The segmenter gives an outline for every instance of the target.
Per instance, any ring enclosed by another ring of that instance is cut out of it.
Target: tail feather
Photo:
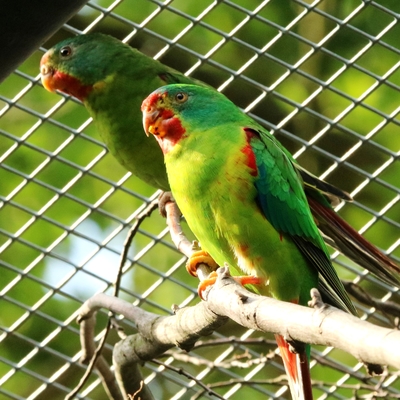
[[[283,361],[288,378],[290,390],[293,400],[311,400],[313,399],[308,357],[306,352],[295,354],[289,349],[289,345],[281,335],[276,334],[275,336]]]
[[[319,229],[326,235],[331,238],[339,251],[361,266],[368,270],[387,283],[391,285],[400,286],[400,281],[396,274],[400,274],[400,267],[368,241],[346,222],[331,208],[325,206],[312,197],[307,196],[310,208],[314,217],[317,221]]]

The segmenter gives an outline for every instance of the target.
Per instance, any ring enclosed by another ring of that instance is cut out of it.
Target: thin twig
[[[121,255],[120,262],[116,278],[113,287],[114,285],[113,295],[117,298],[119,291],[123,268],[127,259],[130,246],[143,220],[151,214],[158,206],[158,198],[155,198],[136,216],[135,221],[128,233],[124,243],[123,251]],[[115,315],[111,312],[109,312],[109,318],[103,335],[98,346],[94,352],[92,357],[85,372],[77,386],[65,397],[65,400],[70,400],[78,393],[87,381],[94,368],[106,342],[112,323],[112,317]]]
[[[212,388],[221,388],[228,387],[239,384],[242,385],[270,385],[279,386],[279,387],[288,385],[287,375],[280,375],[275,378],[267,379],[253,379],[249,380],[241,379],[231,379],[227,381],[221,381],[216,383],[212,383],[208,385],[207,389]],[[389,395],[388,391],[377,391],[373,385],[359,384],[350,384],[342,383],[339,388],[354,390],[354,391],[363,390],[367,390],[373,393],[375,396],[384,397]],[[320,388],[334,386],[337,384],[331,383],[318,380],[311,380],[312,387]],[[206,392],[202,390],[198,392],[190,400],[196,400]],[[400,398],[400,395],[394,395],[390,394],[390,398]]]
[[[123,270],[125,264],[128,256],[129,249],[134,238],[141,224],[145,218],[150,216],[153,211],[158,207],[158,198],[155,198],[138,214],[133,225],[131,227],[128,233],[123,246],[123,251],[121,255],[120,262],[116,278],[114,284],[113,296],[118,297]]]
[[[270,352],[266,355],[258,357],[252,358],[248,352],[245,352],[241,355],[237,355],[230,359],[228,359],[222,362],[218,362],[210,361],[206,359],[184,353],[179,352],[175,351],[166,351],[163,356],[173,356],[176,360],[198,366],[206,366],[209,368],[223,368],[227,369],[236,368],[246,369],[252,366],[266,363],[273,358],[278,357],[274,350]],[[248,361],[239,361],[244,358]]]
[[[226,338],[222,338],[205,341],[199,341],[194,345],[193,350],[195,350],[203,347],[207,347],[223,345],[227,344],[232,345],[243,345],[247,346],[252,345],[263,345],[272,346],[276,347],[276,340],[269,340],[265,338],[258,338],[244,339],[244,340],[233,337],[228,337]]]
[[[128,399],[131,400],[141,400],[141,398],[135,396],[139,396],[139,395],[143,389],[144,385],[144,381],[143,380],[140,382],[140,386],[138,390],[132,395],[128,394]]]
[[[91,374],[104,346],[106,334],[110,328],[111,322],[109,318],[106,326],[105,333],[97,348],[94,352],[84,374],[80,380],[78,384],[65,398],[65,400],[69,400],[73,398],[81,389],[87,381],[90,375]],[[117,399],[122,399],[122,396],[113,397]],[[83,349],[83,351],[90,352],[86,349]]]
[[[374,307],[378,310],[382,311],[386,315],[388,314],[395,317],[400,317],[400,305],[392,301],[382,301],[375,298],[368,294],[363,288],[356,284],[352,282],[347,281],[343,281],[343,284],[347,292],[353,296],[359,301],[369,306]]]
[[[180,224],[180,220],[182,215],[176,203],[171,201],[170,201],[165,204],[165,209],[167,222],[170,232],[171,238],[175,245],[178,250],[187,257],[190,257],[193,251],[192,247],[192,243],[187,239],[182,229]]]
[[[181,227],[180,220],[182,215],[176,203],[172,201],[170,201],[165,204],[165,210],[167,218],[167,223],[170,232],[171,238],[178,250],[188,258],[193,254],[193,252],[200,249],[197,241],[191,242],[186,238]],[[213,270],[211,267],[204,263],[199,263],[197,266],[197,276],[200,281],[206,279]]]
[[[198,379],[181,368],[177,368],[165,363],[160,361],[156,359],[154,359],[150,361],[152,362],[174,372],[184,376],[191,380],[192,380],[203,389],[203,393],[207,393],[214,396],[219,399],[224,400],[224,398],[214,391],[207,385],[205,385],[202,381]]]

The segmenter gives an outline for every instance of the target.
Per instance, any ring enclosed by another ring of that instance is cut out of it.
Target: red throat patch
[[[93,86],[89,85],[83,85],[78,79],[67,74],[65,74],[59,71],[56,71],[53,76],[53,78],[56,83],[56,89],[60,90],[60,91],[73,96],[77,98],[82,101],[84,101],[92,90],[93,90]]]
[[[93,85],[83,85],[78,79],[74,77],[59,71],[55,70],[52,74],[42,76],[42,80],[43,84],[47,90],[52,91],[58,90],[64,93],[75,97],[81,101],[84,101],[93,89]]]
[[[167,154],[181,139],[185,137],[185,132],[187,131],[183,127],[179,118],[173,116],[174,114],[169,110],[163,110],[160,117],[160,124],[162,131],[162,135],[156,136],[156,140],[157,139],[164,154]]]

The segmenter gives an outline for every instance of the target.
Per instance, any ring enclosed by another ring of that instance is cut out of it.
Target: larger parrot
[[[356,315],[356,311],[333,267],[325,244],[312,215],[304,190],[305,184],[293,159],[267,130],[243,113],[223,95],[209,88],[192,85],[170,85],[158,89],[146,98],[142,105],[144,130],[155,136],[163,152],[172,192],[192,231],[200,241],[206,262],[208,254],[220,265],[226,263],[238,274],[256,277],[256,292],[285,301],[306,305],[310,298],[310,289],[319,286],[328,294],[333,304]],[[276,335],[290,383],[291,392],[294,399],[312,399],[307,357],[309,346],[299,354],[293,354],[283,336]]]
[[[104,142],[119,162],[135,175],[154,187],[169,191],[169,185],[161,152],[155,141],[146,140],[142,132],[140,106],[141,102],[150,92],[163,85],[174,83],[194,83],[198,85],[205,85],[166,66],[108,35],[95,33],[72,37],[57,44],[43,55],[41,62],[42,83],[47,90],[52,91],[58,90],[81,100],[91,115]],[[303,169],[291,158],[291,163],[301,175],[304,181],[307,199],[319,228],[325,235],[326,240],[354,261],[392,285],[399,284],[396,275],[400,270],[391,260],[363,238],[334,212],[332,206],[342,199],[351,200],[348,194],[319,179]],[[282,151],[287,152],[277,142],[276,144]]]

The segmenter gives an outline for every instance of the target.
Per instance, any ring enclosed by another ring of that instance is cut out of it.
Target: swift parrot
[[[196,263],[203,258],[207,264],[210,255],[219,266],[227,263],[235,275],[243,275],[242,284],[251,283],[259,294],[268,295],[281,300],[306,305],[310,299],[310,290],[315,287],[321,288],[335,306],[356,315],[356,311],[333,267],[326,246],[313,217],[305,191],[306,186],[298,167],[290,155],[268,131],[241,111],[223,95],[210,88],[180,84],[161,87],[148,96],[142,104],[144,132],[154,135],[162,150],[172,193],[190,228],[200,242],[203,251],[195,255]],[[313,399],[308,365],[309,346],[305,345],[299,353],[294,354],[283,336],[276,335],[289,380],[293,399]]]

